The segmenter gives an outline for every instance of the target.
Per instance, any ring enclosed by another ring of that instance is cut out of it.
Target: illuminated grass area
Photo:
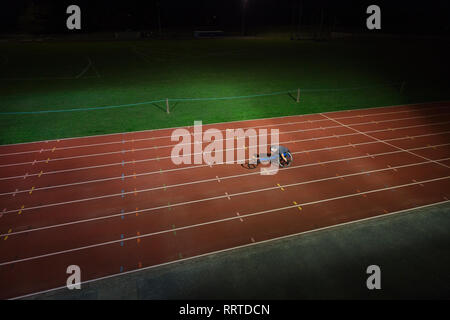
[[[311,89],[337,89],[374,86],[369,88],[333,91],[301,92],[301,103],[295,103],[296,94],[227,100],[170,102],[170,114],[165,114],[165,102],[104,110],[38,114],[0,115],[0,144],[59,138],[189,125],[196,119],[207,123],[318,112],[446,99],[450,98],[447,61],[450,51],[448,46],[436,40],[337,40],[325,42],[254,39],[207,40],[87,42],[0,42],[0,112],[41,111],[129,104],[168,98],[205,98],[241,96],[290,90],[298,88]],[[389,83],[400,83],[405,80],[406,84],[402,91],[400,85],[378,86]]]

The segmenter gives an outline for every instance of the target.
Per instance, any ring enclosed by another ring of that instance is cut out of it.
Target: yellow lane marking
[[[8,239],[8,235],[7,234],[4,238],[4,240],[7,240]],[[12,232],[12,229],[9,229],[8,232],[8,234]]]
[[[23,209],[24,209],[24,207],[26,206],[22,205],[20,211],[18,212],[19,216],[21,214]]]
[[[43,173],[42,169],[38,175],[39,179]]]
[[[30,196],[35,188],[34,185],[31,190],[29,192]]]
[[[296,201],[293,201],[293,204],[297,206],[297,207],[301,212],[302,208],[300,205],[298,205]]]
[[[283,192],[285,189],[283,187],[282,188],[280,184],[277,184],[277,185]]]

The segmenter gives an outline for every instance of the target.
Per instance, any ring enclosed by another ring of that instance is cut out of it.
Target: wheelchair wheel
[[[280,156],[280,167],[282,168],[289,167],[291,164],[293,160],[293,157],[291,153],[289,152],[285,152],[283,155],[285,156],[287,161],[283,161],[285,160]]]

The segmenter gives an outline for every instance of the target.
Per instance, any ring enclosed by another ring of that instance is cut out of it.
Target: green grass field
[[[171,113],[166,115],[164,102],[100,110],[33,114],[0,114],[0,144],[188,125],[192,125],[195,119],[207,123],[347,109],[450,99],[448,74],[450,70],[447,59],[450,55],[449,45],[435,40],[373,40],[293,41],[276,39],[204,39],[200,40],[174,40],[74,42],[59,41],[39,42],[0,42],[0,112],[22,112],[52,110],[131,104],[168,98],[205,98],[243,96],[297,89],[340,89],[332,91],[302,91],[300,104],[295,102],[295,93],[229,100],[191,101],[170,101]],[[401,92],[400,85],[384,85],[406,81],[406,85]],[[356,87],[366,87],[361,89],[343,90]]]

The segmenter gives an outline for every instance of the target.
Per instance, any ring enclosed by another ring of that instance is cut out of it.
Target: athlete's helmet
[[[278,147],[276,146],[271,146],[271,152],[273,153],[277,151],[278,149]]]

